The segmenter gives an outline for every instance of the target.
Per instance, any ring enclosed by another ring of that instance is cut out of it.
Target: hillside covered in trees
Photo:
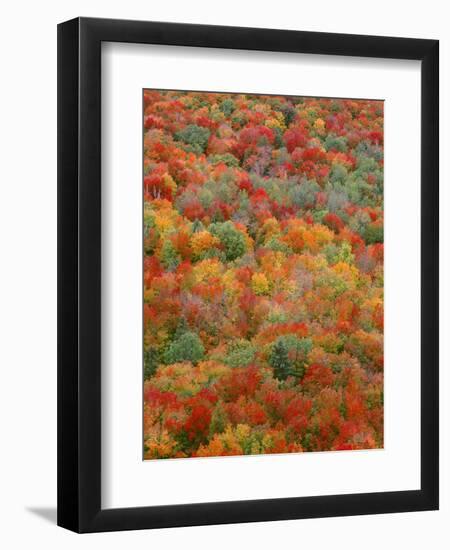
[[[379,101],[145,90],[144,95],[144,451],[145,459],[380,448],[383,444],[383,103]]]

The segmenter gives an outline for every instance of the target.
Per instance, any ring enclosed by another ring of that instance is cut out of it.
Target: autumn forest
[[[143,93],[144,293],[144,459],[178,458],[383,448],[383,101],[149,90]]]

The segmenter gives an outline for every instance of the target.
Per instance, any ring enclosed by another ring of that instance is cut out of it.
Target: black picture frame
[[[439,494],[438,339],[438,229],[439,221],[438,158],[439,42],[434,40],[367,36],[154,22],[78,18],[58,25],[58,525],[77,532],[91,532],[264,521],[430,510],[438,509]],[[168,45],[417,60],[421,60],[421,490],[159,506],[101,510],[101,116],[101,45],[103,41]]]

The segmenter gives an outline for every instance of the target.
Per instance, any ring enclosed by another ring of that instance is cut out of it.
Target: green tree
[[[226,154],[218,154],[210,155],[207,160],[213,164],[223,163],[225,164],[229,167],[238,167],[239,165],[239,161],[233,154],[229,153],[224,153]]]
[[[209,230],[212,234],[218,237],[224,247],[226,259],[228,261],[232,261],[241,256],[246,252],[246,243],[244,235],[240,231],[239,232],[231,221],[227,221],[225,222],[217,222],[210,225]]]
[[[232,367],[237,367],[246,366],[250,364],[254,359],[256,351],[255,347],[252,343],[247,340],[242,339],[232,341],[228,346],[227,355],[224,362],[228,365]]]
[[[234,112],[235,108],[235,104],[233,100],[228,98],[223,101],[222,102],[219,107],[220,110],[224,113],[226,117],[228,117]]]
[[[346,152],[348,148],[347,143],[347,138],[343,136],[339,137],[335,135],[331,134],[326,137],[324,142],[324,146],[327,151],[334,150],[341,152]]]
[[[273,373],[275,378],[279,380],[284,380],[288,377],[291,365],[288,354],[288,350],[286,345],[282,339],[277,340],[272,349],[269,359],[269,363],[273,369]]]
[[[280,380],[284,380],[289,376],[293,376],[300,379],[304,376],[306,368],[305,368],[307,357],[313,346],[310,338],[299,338],[293,334],[290,334],[278,337],[272,348],[269,359],[269,363],[274,370],[274,376]]]
[[[288,104],[282,106],[281,110],[283,114],[286,127],[290,127],[289,126],[294,119],[296,114],[296,111],[292,105]]]
[[[192,223],[192,233],[203,231],[205,228],[201,220],[197,219],[195,219]]]
[[[177,339],[181,337],[184,334],[189,331],[189,325],[185,317],[183,316],[179,318],[178,323],[176,330],[174,334],[174,338]]]
[[[364,238],[367,244],[383,243],[384,236],[383,233],[383,224],[370,224],[366,226],[364,233]]]
[[[183,129],[175,133],[174,137],[176,141],[181,141],[188,145],[188,150],[193,152],[199,154],[203,153],[207,147],[210,134],[210,131],[206,128],[192,124],[187,126]]]
[[[202,341],[196,333],[188,331],[175,338],[175,339],[164,352],[163,357],[165,363],[168,364],[185,361],[191,361],[194,365],[204,357],[204,347]]]
[[[298,378],[302,379],[305,373],[307,357],[313,346],[311,338],[299,338],[293,335],[287,335],[285,338],[286,345],[288,349],[288,355],[291,361],[291,369],[290,374]]]
[[[166,270],[171,271],[176,269],[180,262],[180,257],[178,253],[170,239],[166,239],[163,244],[161,250],[161,254],[160,259],[162,264]]]
[[[287,189],[288,187],[288,195],[291,202],[296,206],[303,208],[312,208],[315,204],[317,195],[321,189],[315,180],[302,179],[299,182],[295,181],[288,182]]]
[[[210,437],[217,433],[218,434],[223,433],[228,423],[228,418],[222,402],[223,401],[219,400],[216,405],[212,413],[210,425],[209,429]]]
[[[347,241],[343,241],[340,248],[337,256],[338,260],[339,261],[344,262],[348,264],[354,264],[355,257],[353,256],[351,244]]]
[[[153,347],[149,347],[151,348],[144,350],[144,379],[146,380],[152,377],[155,373],[159,363],[159,354],[157,349]]]

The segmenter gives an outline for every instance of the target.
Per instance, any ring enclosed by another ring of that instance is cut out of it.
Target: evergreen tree
[[[178,323],[176,330],[174,334],[174,338],[175,340],[179,338],[184,334],[189,331],[189,325],[185,317],[184,316],[179,318]]]
[[[156,348],[151,347],[144,351],[144,379],[146,380],[152,377],[156,371],[159,361],[159,354]]]
[[[365,227],[364,238],[367,244],[383,243],[384,239],[383,234],[383,224],[370,224]]]
[[[274,373],[274,377],[280,380],[284,380],[288,377],[291,365],[288,354],[288,350],[286,345],[282,339],[279,339],[274,345],[271,352],[269,359],[269,363],[273,369]]]
[[[227,415],[223,405],[223,401],[218,401],[214,409],[211,417],[211,421],[209,429],[210,435],[212,436],[217,433],[218,434],[223,433],[228,423]]]
[[[196,233],[204,230],[204,226],[201,220],[197,219],[195,219],[192,224],[192,233]]]

